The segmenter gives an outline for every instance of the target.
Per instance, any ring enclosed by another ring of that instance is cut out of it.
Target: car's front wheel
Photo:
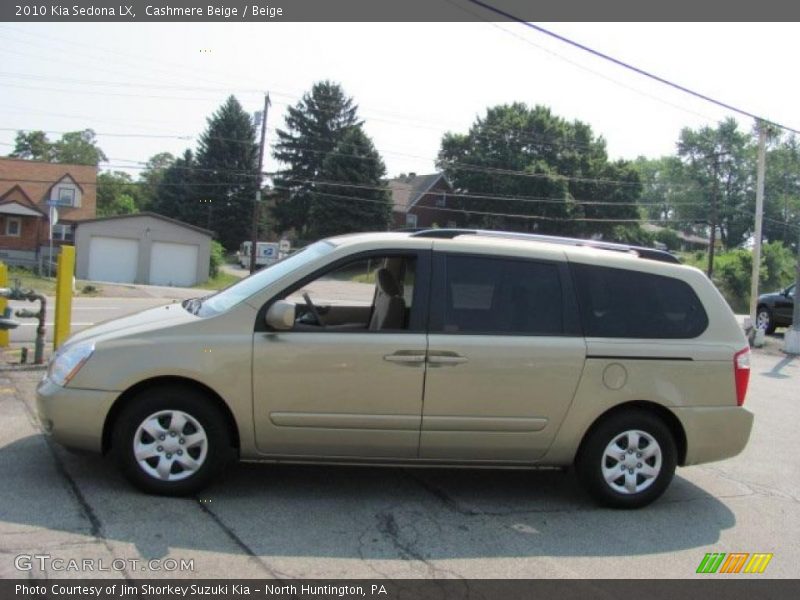
[[[776,327],[771,310],[765,306],[759,306],[756,315],[756,327],[764,330],[766,334],[771,334],[775,332]]]
[[[637,409],[614,414],[602,421],[587,434],[576,459],[576,471],[581,483],[597,503],[614,508],[639,508],[649,504],[661,496],[671,481],[676,467],[677,457],[676,445],[672,433],[660,418],[647,411]]]
[[[144,391],[132,399],[121,412],[113,430],[112,449],[125,476],[135,485],[146,492],[165,495],[186,495],[195,493],[210,483],[224,468],[234,455],[230,435],[224,415],[209,398],[193,389],[180,386],[166,386]]]

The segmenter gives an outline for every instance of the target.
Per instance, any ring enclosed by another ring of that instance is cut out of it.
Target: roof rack
[[[652,248],[594,240],[535,234],[475,229],[456,229],[442,228],[440,229],[426,229],[417,231],[411,234],[412,237],[443,239],[452,239],[464,235],[471,235],[528,241],[534,241],[555,244],[586,247],[634,254],[641,258],[663,262],[679,264],[680,262],[677,257],[669,252]]]

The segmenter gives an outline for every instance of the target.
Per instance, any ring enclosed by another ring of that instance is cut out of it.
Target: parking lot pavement
[[[102,559],[107,567],[113,560],[193,559],[194,571],[140,571],[142,564],[100,574],[113,577],[331,577],[598,578],[691,577],[706,552],[774,552],[774,557],[762,577],[799,577],[797,554],[800,547],[800,457],[795,444],[799,410],[800,359],[756,352],[747,406],[757,414],[750,444],[742,455],[724,462],[681,469],[663,499],[639,512],[597,509],[578,488],[572,473],[441,469],[363,468],[241,464],[199,498],[177,499],[146,496],[129,488],[108,459],[66,453],[40,434],[33,407],[33,389],[42,372],[0,372],[0,577],[27,576],[14,568],[14,558],[20,554],[47,553],[53,557]],[[79,577],[93,573],[58,572],[48,565],[39,575]]]

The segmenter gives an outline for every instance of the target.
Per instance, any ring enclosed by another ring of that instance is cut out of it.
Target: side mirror
[[[278,300],[269,307],[265,319],[268,326],[275,330],[282,331],[289,330],[293,328],[295,322],[296,310],[295,304],[282,300]]]

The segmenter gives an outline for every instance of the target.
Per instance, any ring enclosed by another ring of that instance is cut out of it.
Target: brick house
[[[455,210],[452,204],[453,187],[442,172],[425,175],[410,173],[388,181],[388,185],[392,195],[393,228],[427,228],[436,226],[441,227],[463,227],[466,222],[466,213]]]
[[[58,214],[57,222],[53,228],[53,240],[54,252],[61,244],[73,242],[75,222],[96,217],[96,191],[97,167],[93,166],[51,163],[11,158],[0,158],[0,260],[9,264],[32,266],[38,265],[42,257],[48,255],[50,242],[50,210],[53,205]]]

